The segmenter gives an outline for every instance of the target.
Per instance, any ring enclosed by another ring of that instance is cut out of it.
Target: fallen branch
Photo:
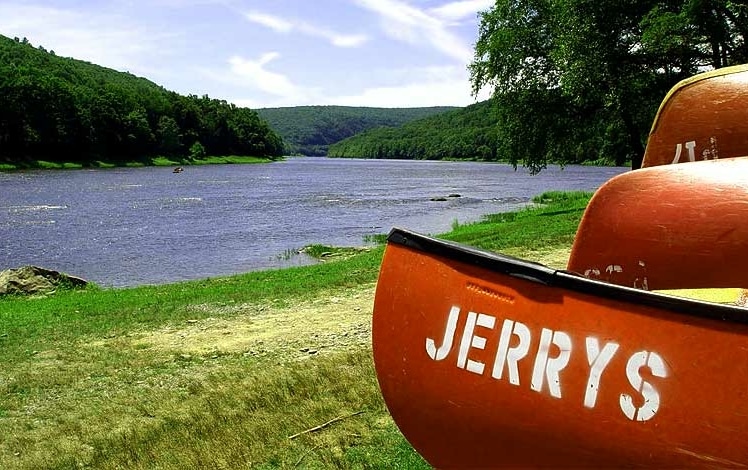
[[[354,413],[347,415],[337,417],[327,422],[309,429],[303,431],[288,437],[288,438],[292,440],[302,435],[309,433],[315,432],[325,428],[335,423],[364,413],[364,410],[361,410]]]

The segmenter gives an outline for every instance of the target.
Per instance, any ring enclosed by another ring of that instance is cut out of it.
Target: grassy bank
[[[205,156],[207,157],[194,159],[190,158],[162,157],[157,157],[149,159],[124,162],[107,161],[105,160],[95,162],[89,167],[96,168],[134,167],[157,166],[182,166],[216,164],[243,164],[266,163],[274,161],[268,158],[248,156]],[[81,169],[85,167],[82,164],[73,162],[65,162],[63,163],[40,160],[35,160],[24,162],[0,162],[0,171],[12,171],[30,169]]]
[[[379,249],[333,257],[319,265],[174,284],[126,289],[95,289],[60,292],[46,298],[0,298],[0,461],[5,468],[428,468],[394,426],[380,397],[371,357],[370,326],[374,287],[383,250]],[[573,193],[550,193],[541,198],[542,207],[488,217],[484,222],[456,226],[446,238],[562,266],[588,195]],[[319,257],[331,251],[327,246],[312,249]]]

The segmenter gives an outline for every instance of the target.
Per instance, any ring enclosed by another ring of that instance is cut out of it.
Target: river
[[[171,168],[158,167],[0,173],[0,269],[33,264],[79,276],[102,285],[118,287],[172,282],[312,263],[312,259],[296,253],[303,246],[315,243],[340,246],[364,246],[366,236],[385,233],[395,225],[433,235],[449,231],[454,221],[462,223],[480,219],[482,215],[512,210],[527,204],[532,196],[548,190],[593,190],[625,168],[569,166],[565,168],[551,167],[534,176],[521,168],[516,171],[509,165],[487,163],[336,159],[299,157],[268,164],[244,165],[215,165],[186,167],[182,173],[173,173]]]

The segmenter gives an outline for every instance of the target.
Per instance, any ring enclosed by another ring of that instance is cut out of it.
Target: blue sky
[[[306,105],[330,105],[400,107],[450,105],[463,106],[474,103],[467,70],[478,31],[478,13],[494,4],[492,0],[45,0],[1,0],[0,5],[0,34],[11,37],[26,37],[36,46],[41,45],[59,55],[78,58],[147,78],[169,89],[184,94],[208,95],[251,108]],[[477,100],[487,99],[488,93],[481,93]]]

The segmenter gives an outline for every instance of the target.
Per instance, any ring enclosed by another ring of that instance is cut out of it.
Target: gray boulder
[[[35,266],[25,266],[18,268],[0,271],[0,296],[5,295],[17,295],[44,294],[53,292],[60,286],[67,288],[74,288],[85,287],[88,282],[83,279],[55,271]]]

